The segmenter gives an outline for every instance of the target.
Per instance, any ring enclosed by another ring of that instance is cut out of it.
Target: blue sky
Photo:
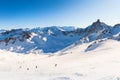
[[[110,25],[113,25],[120,22],[120,0],[0,0],[0,27],[3,28],[24,28],[31,27],[29,28],[36,27],[55,26],[73,26],[82,27],[86,27],[98,19],[100,19],[106,23]]]

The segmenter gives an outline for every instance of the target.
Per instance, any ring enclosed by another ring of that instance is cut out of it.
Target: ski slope
[[[120,78],[120,42],[119,42],[115,40],[106,40],[96,45],[96,48],[92,50],[85,52],[85,49],[93,42],[89,43],[86,43],[82,45],[78,45],[74,47],[63,52],[59,52],[53,55],[37,54],[26,54],[26,55],[10,52],[2,50],[0,50],[0,80],[119,80]]]

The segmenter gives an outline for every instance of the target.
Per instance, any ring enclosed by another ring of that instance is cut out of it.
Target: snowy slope
[[[18,54],[2,50],[0,50],[0,79],[3,80],[119,80],[120,78],[120,60],[119,55],[120,57],[120,51],[119,46],[120,48],[120,42],[115,40],[105,40],[101,42],[98,42],[99,47],[98,47],[93,50],[85,52],[85,50],[89,45],[93,43],[94,42],[89,43],[81,44],[83,45],[78,45],[74,47],[63,52],[64,53],[68,53],[65,55],[57,55],[61,53],[55,53],[54,56],[47,55],[43,55],[27,54],[28,55]]]

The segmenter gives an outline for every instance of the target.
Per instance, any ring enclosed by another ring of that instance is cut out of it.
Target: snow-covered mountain
[[[40,52],[49,53],[53,53],[62,50],[67,47],[74,44],[76,45],[79,44],[86,43],[102,39],[109,39],[120,40],[120,24],[118,24],[114,26],[110,26],[102,22],[99,21],[101,20],[98,20],[91,25],[86,28],[82,28],[68,27],[59,27],[55,26],[42,28],[24,29],[16,29],[0,31],[0,49],[2,49],[14,52],[21,53],[42,53]]]
[[[120,24],[118,24],[114,26],[109,26],[99,20],[95,22],[86,28],[64,27],[57,27],[55,26],[42,28],[26,29],[19,29],[5,30],[1,30],[0,35],[0,79],[3,80],[35,80],[39,79],[40,80],[120,80],[120,74],[119,76],[120,68],[120,48],[119,50],[120,44]],[[40,53],[44,52],[47,53],[56,52],[53,54],[25,54],[27,55],[21,54],[16,54],[16,52],[19,53]]]

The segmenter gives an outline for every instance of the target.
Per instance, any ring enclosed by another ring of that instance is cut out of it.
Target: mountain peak
[[[99,19],[95,22],[100,23],[100,19]]]
[[[112,28],[99,20],[101,19],[98,19],[98,20],[88,27],[87,26],[85,33],[86,31],[86,36],[90,35],[94,33],[100,34],[100,33],[104,31],[108,31]]]
[[[100,19],[99,19],[91,25],[91,29],[95,29],[100,30],[112,28],[106,24],[105,23],[100,21]]]
[[[99,18],[98,20],[91,25],[96,26],[100,26],[102,22],[101,23]]]

